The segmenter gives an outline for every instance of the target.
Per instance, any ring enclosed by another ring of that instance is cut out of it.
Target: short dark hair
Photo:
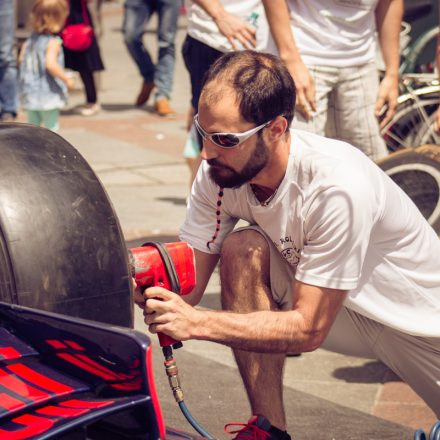
[[[290,127],[294,112],[296,95],[295,84],[288,70],[279,58],[273,55],[247,50],[242,51],[230,52],[223,55],[215,61],[207,72],[203,80],[202,93],[208,94],[206,97],[209,101],[209,83],[214,81],[230,86],[237,96],[240,113],[245,120],[259,125],[280,115],[285,117]],[[210,97],[218,100],[218,97]]]

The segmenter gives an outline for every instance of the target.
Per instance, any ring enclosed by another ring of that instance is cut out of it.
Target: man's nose
[[[203,139],[203,147],[201,153],[201,157],[203,160],[207,160],[211,159],[216,158],[218,157],[218,153],[217,148],[213,142],[208,139]]]

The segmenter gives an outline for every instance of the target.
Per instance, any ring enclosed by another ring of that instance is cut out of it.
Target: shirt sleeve
[[[305,234],[305,243],[296,272],[296,279],[305,283],[322,287],[346,290],[351,290],[357,288],[370,239],[370,235],[376,221],[378,209],[378,202],[371,185],[363,184],[359,182],[351,182],[349,188],[335,186],[323,189],[316,194],[305,216],[304,230]]]
[[[184,223],[180,228],[179,239],[188,243],[198,250],[212,254],[219,254],[221,249],[221,245],[226,236],[232,231],[237,221],[237,219],[230,216],[224,209],[224,204],[225,192],[209,178],[207,163],[202,163],[193,185]]]

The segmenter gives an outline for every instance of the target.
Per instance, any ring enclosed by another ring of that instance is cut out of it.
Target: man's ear
[[[286,118],[283,116],[277,116],[270,124],[267,131],[268,133],[269,138],[268,140],[272,142],[276,142],[280,140],[281,137],[285,134],[288,129],[288,124]]]

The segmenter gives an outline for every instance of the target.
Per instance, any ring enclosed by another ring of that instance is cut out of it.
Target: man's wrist
[[[399,79],[399,72],[397,68],[397,70],[393,68],[394,69],[386,69],[385,72],[385,76],[391,79],[398,81]]]
[[[220,6],[212,8],[209,12],[209,16],[210,15],[214,22],[218,23],[218,22],[223,20],[224,19],[226,15],[226,11]]]
[[[199,308],[195,308],[195,315],[194,322],[190,331],[190,335],[191,333],[190,339],[201,340],[206,340],[208,332],[206,331],[208,330],[209,316],[208,318],[209,311],[205,310],[200,310]]]
[[[293,64],[303,64],[303,62],[299,53],[297,49],[295,48],[289,48],[283,49],[285,48],[279,49],[281,48],[278,49],[279,53],[279,57],[286,65]]]

